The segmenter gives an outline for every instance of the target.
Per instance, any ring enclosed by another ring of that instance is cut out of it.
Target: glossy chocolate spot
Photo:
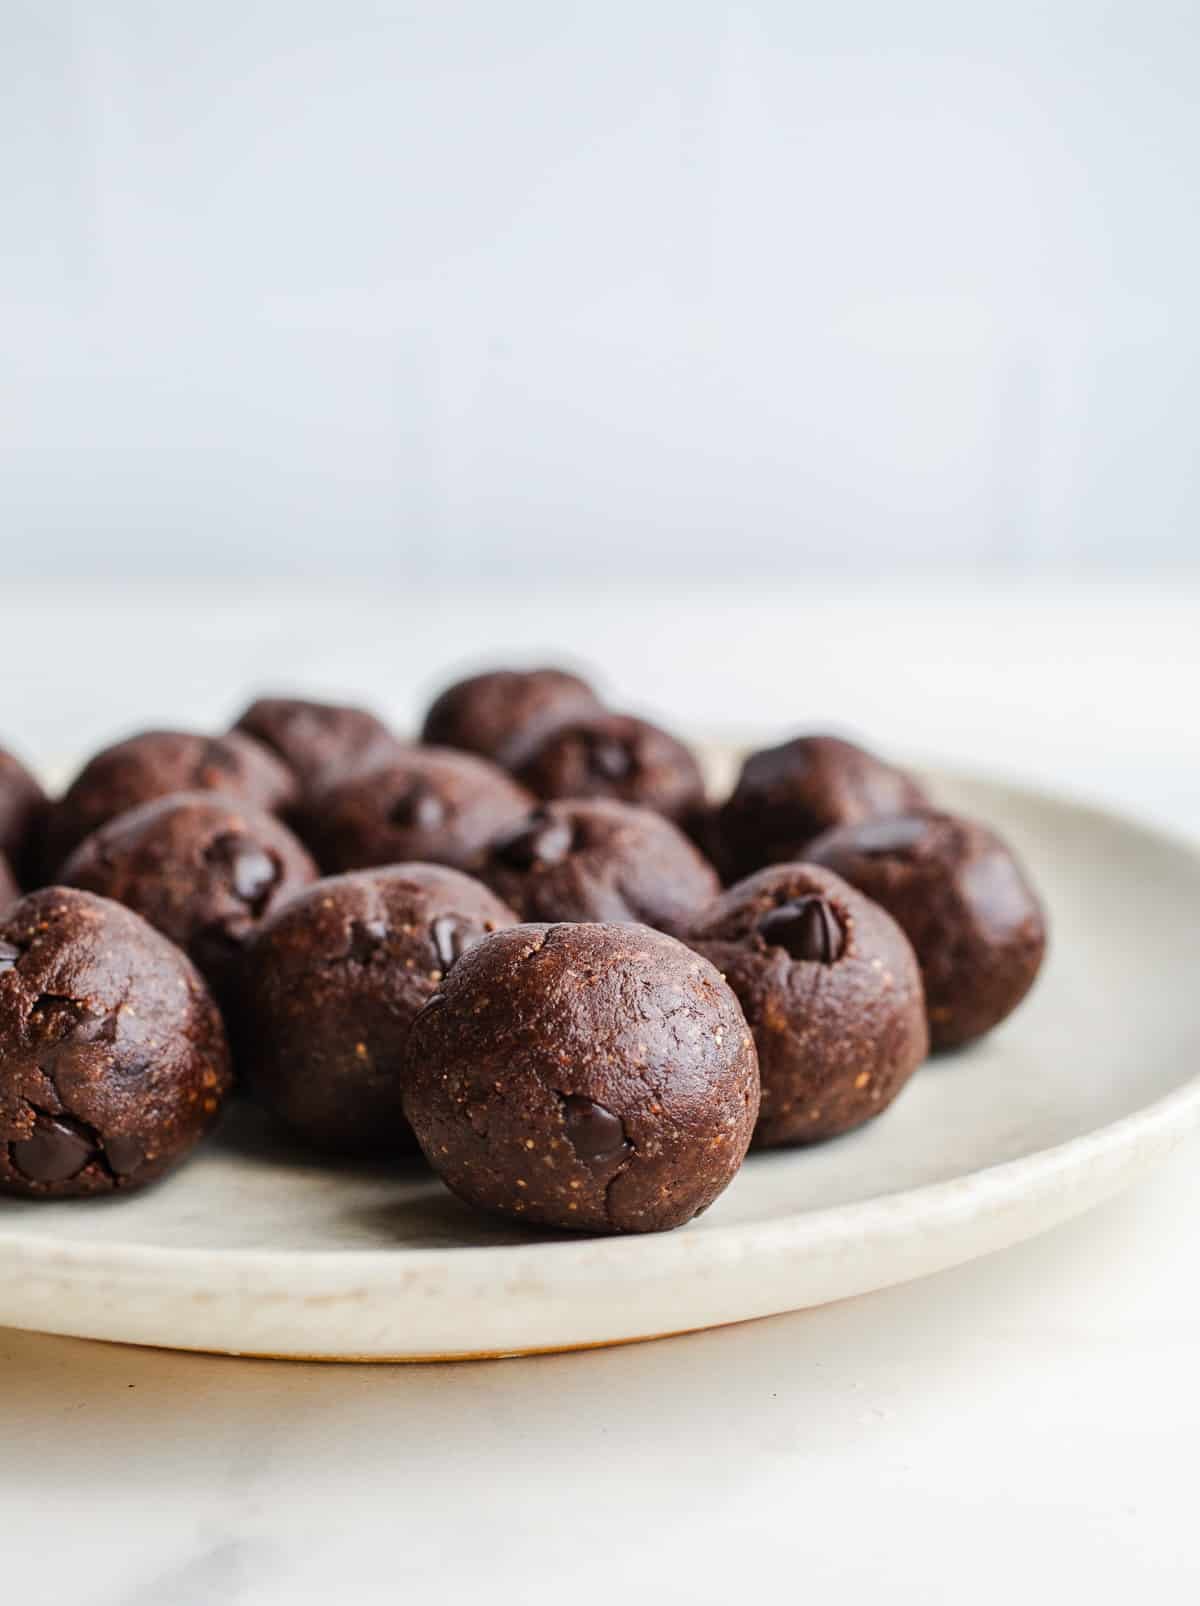
[[[632,1146],[626,1137],[621,1118],[603,1105],[580,1095],[562,1095],[564,1128],[578,1158],[589,1166],[607,1166],[632,1152]]]
[[[846,835],[845,850],[870,856],[883,856],[906,853],[919,844],[925,836],[928,829],[928,821],[916,816],[894,816],[863,822]]]
[[[140,1169],[146,1158],[142,1142],[136,1138],[118,1135],[107,1138],[104,1143],[105,1155],[112,1170],[121,1175],[131,1175]]]
[[[793,959],[830,965],[842,955],[845,944],[844,932],[829,904],[821,897],[811,896],[785,903],[766,914],[758,923],[758,931],[766,943],[783,948]]]
[[[572,828],[568,822],[550,818],[544,815],[536,815],[513,834],[498,841],[491,852],[494,861],[509,868],[524,870],[532,869],[536,863],[555,864],[565,859],[571,850],[572,840]]]
[[[351,921],[350,940],[347,957],[361,964],[368,964],[388,938],[388,928],[385,922],[379,919],[356,920]]]
[[[419,782],[394,803],[388,815],[389,823],[402,829],[435,830],[444,823],[446,812],[445,807],[440,797],[427,785]]]
[[[10,1148],[13,1165],[29,1180],[45,1184],[65,1182],[79,1174],[93,1157],[95,1150],[93,1143],[66,1120],[49,1116],[38,1112],[33,1133],[27,1138],[12,1142]]]
[[[461,955],[480,940],[479,935],[463,930],[453,918],[442,915],[433,921],[431,927],[431,938],[443,973],[447,973]]]
[[[587,759],[589,768],[596,776],[609,781],[619,781],[628,777],[633,767],[633,760],[628,748],[618,741],[611,738],[601,738],[589,744]]]
[[[21,950],[6,942],[0,940],[0,975],[15,968],[21,957]]]
[[[205,852],[210,863],[223,867],[227,871],[235,895],[250,906],[257,917],[263,913],[271,890],[280,878],[280,867],[269,853],[245,837],[229,831],[216,838]]]

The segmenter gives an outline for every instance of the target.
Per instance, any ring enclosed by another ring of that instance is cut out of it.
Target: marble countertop
[[[1062,1597],[1191,1605],[1200,1590],[1200,1562],[1192,1542],[1200,1303],[1193,1249],[1200,1198],[1194,1142],[1147,1185],[1042,1238],[931,1279],[812,1312],[626,1349],[451,1367],[373,1368],[246,1362],[127,1349],[0,1330],[0,1520],[6,1589],[25,1606],[226,1606],[393,1601],[408,1593],[529,1605],[665,1599],[723,1603],[785,1588],[825,1602],[994,1603]],[[911,584],[900,591],[687,589],[677,592],[402,594],[363,588],[321,595],[295,587],[7,588],[0,598],[2,736],[53,768],[125,727],[221,720],[252,687],[295,684],[373,699],[406,722],[449,667],[484,656],[551,652],[606,666],[613,697],[697,731],[845,727],[897,752],[935,755],[1107,799],[1200,836],[1195,709],[1200,683],[1200,587],[1184,580],[1164,588]]]

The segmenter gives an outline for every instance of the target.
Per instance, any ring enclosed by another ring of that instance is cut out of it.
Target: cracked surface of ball
[[[578,676],[554,667],[528,670],[498,670],[481,673],[452,684],[437,697],[424,718],[422,741],[474,752],[506,768],[517,768],[552,730],[569,720],[599,712],[602,707],[593,689]]]
[[[215,737],[173,730],[152,730],[127,738],[94,755],[49,812],[46,860],[54,872],[83,838],[115,816],[148,801],[176,792],[214,791],[278,814],[293,808],[298,796],[296,778],[275,754],[241,731]]]
[[[538,807],[510,833],[495,839],[482,864],[480,875],[526,921],[642,922],[671,932],[683,928],[720,889],[715,871],[678,827],[654,811],[606,799],[554,801]]]
[[[881,1113],[898,1094],[927,1055],[928,1040],[920,975],[911,946],[893,918],[834,874],[806,864],[770,866],[725,891],[694,925],[688,940],[722,972],[739,999],[757,1044],[763,1095],[753,1144],[763,1147],[810,1143],[836,1136]]]
[[[160,1178],[187,1155],[214,1122],[231,1084],[230,1058],[223,1023],[207,986],[186,956],[132,911],[82,890],[52,887],[27,895],[0,918],[0,1191],[27,1197],[90,1195],[135,1189]]]
[[[478,757],[449,749],[411,746],[379,765],[367,767],[320,791],[308,805],[301,822],[301,831],[326,874],[410,862],[432,862],[472,871],[492,838],[516,825],[532,807],[533,797],[502,769]]]
[[[711,964],[676,940],[639,924],[534,924],[503,930],[465,954],[412,1025],[404,1106],[426,1157],[451,1190],[472,1205],[534,1224],[597,1233],[658,1231],[681,1225],[709,1206],[732,1180],[745,1156],[759,1106],[758,1072],[753,1040],[736,998]]]
[[[347,1154],[412,1150],[415,1144],[401,1108],[403,1053],[410,1023],[462,954],[493,931],[515,924],[516,916],[478,881],[442,865],[407,864],[331,877],[310,886],[264,926],[252,948],[234,1028],[240,1059],[256,1098],[293,1130],[318,1147]]]
[[[704,803],[704,784],[698,763],[690,750],[666,730],[633,716],[601,713],[561,725],[543,740],[517,772],[518,778],[536,795],[544,799],[575,798],[609,798],[651,808],[679,821]]]
[[[832,827],[905,810],[928,801],[914,778],[853,743],[831,736],[804,736],[747,757],[733,792],[721,809],[716,824],[722,870],[728,880],[739,879],[768,864],[803,860],[810,841]]]
[[[317,878],[318,870],[309,853],[281,821],[266,812],[210,792],[170,794],[117,816],[82,841],[60,869],[59,882],[109,897],[136,911],[167,937],[187,951],[223,1001],[234,986],[249,942],[260,925],[294,893]]]
[[[295,697],[259,697],[244,710],[232,727],[265,745],[291,769],[305,794],[367,763],[379,761],[402,744],[378,716],[364,708]]]
[[[926,809],[828,832],[811,845],[810,858],[835,871],[888,911],[908,935],[922,970],[932,1044],[936,1050],[961,1047],[990,1031],[1016,1009],[1035,982],[1044,957],[1047,935],[1045,915],[1026,874],[1007,844],[989,828],[959,816]]]

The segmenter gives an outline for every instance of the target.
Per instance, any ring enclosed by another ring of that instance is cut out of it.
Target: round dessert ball
[[[20,893],[15,877],[4,854],[0,852],[0,916],[4,913],[10,905],[18,900]]]
[[[887,910],[907,933],[922,970],[932,1047],[949,1050],[981,1037],[1009,1015],[1031,989],[1043,960],[1047,938],[1045,918],[1037,897],[1011,850],[994,832],[977,822],[928,808],[829,832],[811,845],[810,859],[835,871]]]
[[[481,878],[527,921],[640,922],[669,931],[681,931],[720,889],[715,870],[672,822],[652,811],[612,800],[559,800],[539,806],[517,826],[494,841],[480,869]]]
[[[636,717],[602,713],[562,725],[546,737],[517,772],[518,779],[538,796],[546,800],[572,797],[609,798],[649,807],[679,821],[704,802],[704,783],[697,761],[688,748],[664,730]]]
[[[451,685],[440,694],[427,712],[422,731],[423,742],[471,751],[506,768],[517,768],[556,726],[600,711],[602,705],[591,687],[578,676],[553,667],[522,671],[498,670],[475,675]]]
[[[808,843],[827,829],[923,805],[928,800],[915,779],[850,742],[831,736],[800,737],[777,747],[756,752],[746,759],[734,791],[723,807],[718,822],[723,870],[730,879],[744,877],[767,864],[803,860]]]
[[[753,1041],[735,997],[711,964],[669,936],[640,925],[532,925],[501,931],[465,954],[412,1025],[403,1105],[428,1161],[452,1190],[472,1205],[537,1224],[596,1233],[657,1231],[679,1226],[710,1205],[735,1176],[749,1143],[758,1107],[758,1076]]]
[[[173,730],[151,730],[126,739],[95,754],[51,810],[48,828],[48,861],[56,868],[84,837],[115,816],[150,800],[176,792],[215,791],[278,814],[294,806],[298,789],[292,773],[268,748],[239,731],[216,737]]]
[[[928,1039],[920,974],[912,947],[894,919],[834,874],[803,863],[765,868],[726,891],[695,923],[688,940],[722,972],[740,1001],[758,1050],[762,1095],[754,1146],[807,1144],[831,1138],[859,1125],[886,1109],[927,1055]]]
[[[502,769],[472,755],[448,749],[412,746],[399,750],[382,764],[361,769],[319,792],[303,813],[303,832],[323,869],[330,873],[403,862],[433,862],[469,869],[474,866],[493,837],[513,828],[527,813],[534,799]]]
[[[411,1150],[416,1146],[401,1107],[403,1052],[411,1021],[461,955],[489,933],[514,924],[517,917],[477,881],[449,867],[425,864],[408,864],[328,878],[308,888],[264,926],[253,947],[240,1000],[237,1046],[258,1100],[306,1140],[325,1149],[350,1154]]]
[[[251,702],[231,728],[249,735],[273,751],[293,771],[305,795],[321,785],[363,765],[384,758],[400,745],[397,737],[372,713],[360,707],[289,697],[263,697]]]
[[[62,884],[78,887],[125,904],[187,952],[221,999],[226,998],[236,980],[247,945],[260,925],[295,892],[317,879],[318,869],[305,848],[278,819],[264,811],[211,792],[169,794],[117,816],[84,839],[63,864],[58,876]]]
[[[41,786],[34,776],[12,753],[0,747],[0,856],[7,860],[12,875],[24,882],[36,880],[40,869],[41,837],[47,806],[47,798]]]
[[[231,1084],[230,1057],[221,1018],[204,981],[184,954],[131,910],[82,890],[50,887],[24,897],[0,921],[0,1192],[31,1197],[90,1195],[137,1189],[160,1178],[185,1157],[214,1122]]]

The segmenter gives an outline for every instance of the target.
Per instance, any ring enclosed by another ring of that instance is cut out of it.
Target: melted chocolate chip
[[[0,941],[0,974],[15,968],[21,957],[21,950],[6,942]]]
[[[517,870],[531,869],[536,863],[555,864],[566,858],[572,846],[572,829],[568,822],[542,816],[535,816],[512,835],[499,839],[492,851],[495,862]]]
[[[433,921],[430,930],[432,941],[443,973],[447,972],[466,949],[479,939],[462,931],[455,920],[443,915]]]
[[[587,757],[589,769],[600,778],[611,781],[617,781],[627,778],[633,767],[633,760],[628,748],[618,741],[610,738],[602,738],[590,744]]]
[[[578,1158],[586,1164],[596,1167],[606,1167],[632,1151],[632,1146],[627,1139],[621,1118],[601,1104],[580,1095],[567,1095],[562,1098],[564,1128]]]
[[[76,1176],[88,1164],[95,1152],[93,1142],[64,1120],[38,1112],[33,1133],[27,1138],[14,1141],[10,1147],[13,1165],[31,1181],[47,1184],[65,1182]]]
[[[418,783],[396,801],[389,812],[388,819],[390,824],[403,829],[435,830],[444,823],[446,811],[440,797],[425,784]]]
[[[143,1145],[140,1140],[131,1137],[118,1135],[107,1138],[104,1143],[105,1155],[113,1171],[121,1175],[131,1175],[141,1168],[146,1158]]]
[[[351,921],[350,941],[347,957],[361,964],[368,964],[388,938],[387,923],[379,919],[356,920]]]
[[[851,851],[870,856],[886,856],[890,854],[901,854],[911,850],[923,839],[928,829],[928,821],[916,816],[894,816],[864,822],[855,828],[846,845]]]
[[[216,837],[206,850],[207,861],[227,870],[235,895],[250,906],[257,917],[263,913],[271,890],[280,878],[280,867],[271,855],[248,838],[232,831]]]
[[[767,943],[783,948],[793,959],[830,965],[835,962],[844,950],[845,940],[842,928],[829,904],[821,897],[811,896],[786,903],[770,911],[758,923],[757,929]]]

